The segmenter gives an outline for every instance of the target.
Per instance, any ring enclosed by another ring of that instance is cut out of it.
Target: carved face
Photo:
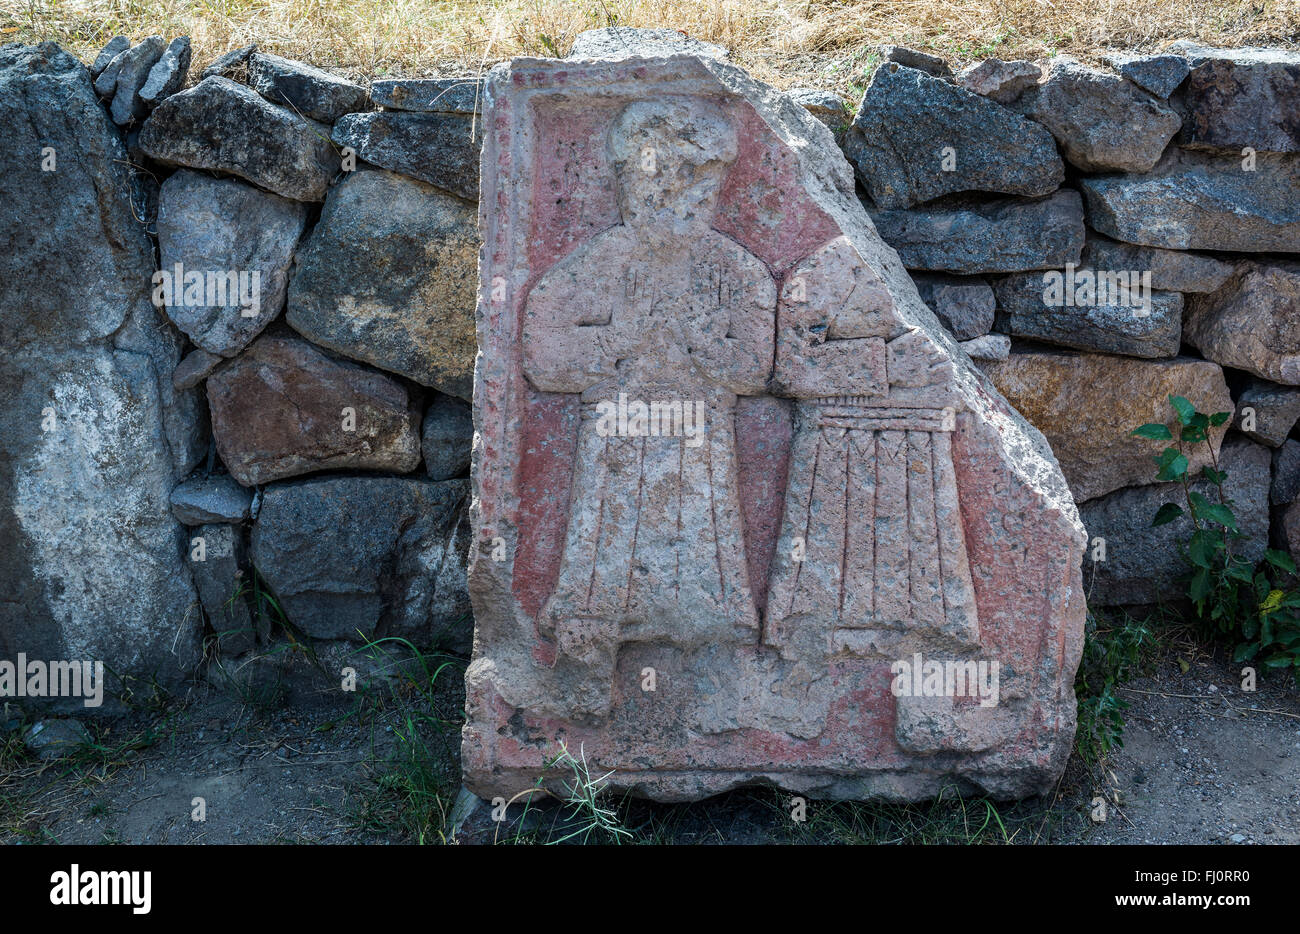
[[[609,147],[618,181],[620,207],[624,223],[656,233],[686,234],[709,226],[727,169],[737,156],[734,130],[720,110],[704,101],[689,102],[642,102],[628,105],[615,120],[610,130]]]

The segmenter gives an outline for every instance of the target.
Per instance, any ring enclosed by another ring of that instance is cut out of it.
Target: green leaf
[[[1207,519],[1233,531],[1237,531],[1236,519],[1230,508],[1225,505],[1211,502],[1203,495],[1194,491],[1189,494],[1189,501],[1197,517]]]
[[[1182,508],[1173,503],[1165,503],[1158,510],[1152,522],[1152,527],[1157,527],[1166,524],[1175,520],[1183,514]]]
[[[1257,617],[1253,616],[1247,616],[1242,623],[1242,635],[1249,639],[1254,639],[1258,633],[1259,629],[1259,622]]]
[[[1199,532],[1194,534],[1188,545],[1188,558],[1197,567],[1208,570],[1213,566],[1215,553],[1214,542],[1207,536]]]
[[[1199,601],[1204,599],[1211,592],[1211,580],[1209,570],[1203,566],[1195,572],[1191,579],[1189,587],[1189,596],[1194,601]]]
[[[1225,570],[1228,577],[1242,582],[1248,584],[1252,584],[1254,580],[1253,570],[1248,563],[1234,562]]]
[[[1243,643],[1237,647],[1234,653],[1234,662],[1238,663],[1250,660],[1254,658],[1258,651],[1258,646],[1252,643]]]
[[[1223,412],[1213,414],[1209,418],[1210,425],[1216,427],[1221,425],[1228,421],[1231,416],[1231,413]]]
[[[1207,440],[1207,435],[1203,428],[1194,425],[1182,428],[1180,432],[1180,440],[1187,443],[1199,443]]]
[[[1189,400],[1181,396],[1170,395],[1168,398],[1170,403],[1176,411],[1180,424],[1186,426],[1192,423],[1192,420],[1196,413],[1195,408]]]
[[[1279,653],[1266,658],[1263,662],[1264,667],[1271,668],[1284,668],[1289,667],[1297,661],[1293,657],[1283,653]]]
[[[1285,552],[1275,549],[1267,549],[1264,554],[1264,558],[1268,563],[1281,570],[1293,574],[1297,574],[1297,569],[1295,563],[1291,556]]]
[[[1206,479],[1216,485],[1221,486],[1227,478],[1227,473],[1211,467],[1206,467],[1203,472]]]
[[[1158,467],[1157,480],[1164,482],[1181,480],[1186,474],[1188,466],[1188,459],[1175,448],[1169,446],[1155,459]]]
[[[1156,423],[1148,423],[1131,432],[1131,435],[1152,440],[1168,441],[1173,439],[1172,433],[1167,425]]]

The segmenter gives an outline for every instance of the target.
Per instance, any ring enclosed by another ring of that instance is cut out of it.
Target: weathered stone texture
[[[826,797],[931,796],[949,782],[999,795],[1049,788],[1068,756],[1075,709],[1070,687],[1082,640],[1081,531],[1070,495],[1043,438],[1006,405],[919,299],[896,253],[880,241],[854,196],[852,178],[827,129],[787,97],[716,60],[681,56],[653,62],[518,61],[491,74],[487,96],[483,215],[470,587],[477,625],[462,754],[468,787],[490,797],[561,779],[544,767],[562,739],[615,787],[662,800],[688,800],[757,781]],[[891,693],[891,663],[915,654],[1001,662],[1000,701]],[[693,428],[644,435],[608,416],[633,400],[692,401]],[[639,168],[645,147],[657,153],[654,173]],[[656,691],[642,688],[647,668],[656,673]]]

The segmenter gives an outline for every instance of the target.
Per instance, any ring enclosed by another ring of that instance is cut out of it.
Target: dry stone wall
[[[375,81],[369,88],[248,46],[192,74],[189,41],[156,36],[134,44],[118,37],[89,65],[52,45],[0,48],[0,107],[4,115],[0,274],[0,379],[8,401],[0,412],[0,658],[103,659],[117,690],[154,682],[176,689],[214,660],[257,657],[292,630],[322,643],[402,636],[422,647],[468,651],[473,625],[467,576],[479,214],[492,221],[497,204],[478,205],[484,85],[475,77]],[[1051,446],[1092,547],[1084,551],[1081,586],[1094,605],[1147,604],[1177,597],[1179,524],[1151,529],[1150,516],[1177,491],[1153,482],[1158,445],[1129,435],[1138,424],[1172,420],[1165,396],[1184,395],[1203,411],[1235,413],[1213,438],[1252,548],[1300,546],[1300,54],[1177,44],[1157,55],[1115,55],[1102,67],[1072,61],[979,63],[956,73],[936,58],[898,47],[884,49],[855,110],[815,87],[785,97],[831,130],[875,235],[892,249],[962,368],[974,363]],[[685,53],[718,62],[726,51],[664,31],[600,30],[579,39],[574,60]],[[576,234],[557,223],[534,234],[571,250]],[[556,197],[571,196],[582,166],[560,172]]]

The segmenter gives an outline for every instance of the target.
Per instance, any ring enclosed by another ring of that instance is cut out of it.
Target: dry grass
[[[1300,0],[798,0],[331,0],[0,0],[0,41],[56,41],[87,59],[113,35],[188,34],[194,39],[196,67],[202,67],[222,52],[254,41],[264,49],[360,78],[461,72],[518,54],[564,55],[579,31],[609,25],[670,27],[729,48],[735,60],[780,87],[809,83],[852,94],[878,43],[895,42],[941,54],[955,66],[992,55],[1004,58],[1041,58],[1059,52],[1092,59],[1111,49],[1155,50],[1178,38],[1190,38],[1207,44],[1300,47]]]

